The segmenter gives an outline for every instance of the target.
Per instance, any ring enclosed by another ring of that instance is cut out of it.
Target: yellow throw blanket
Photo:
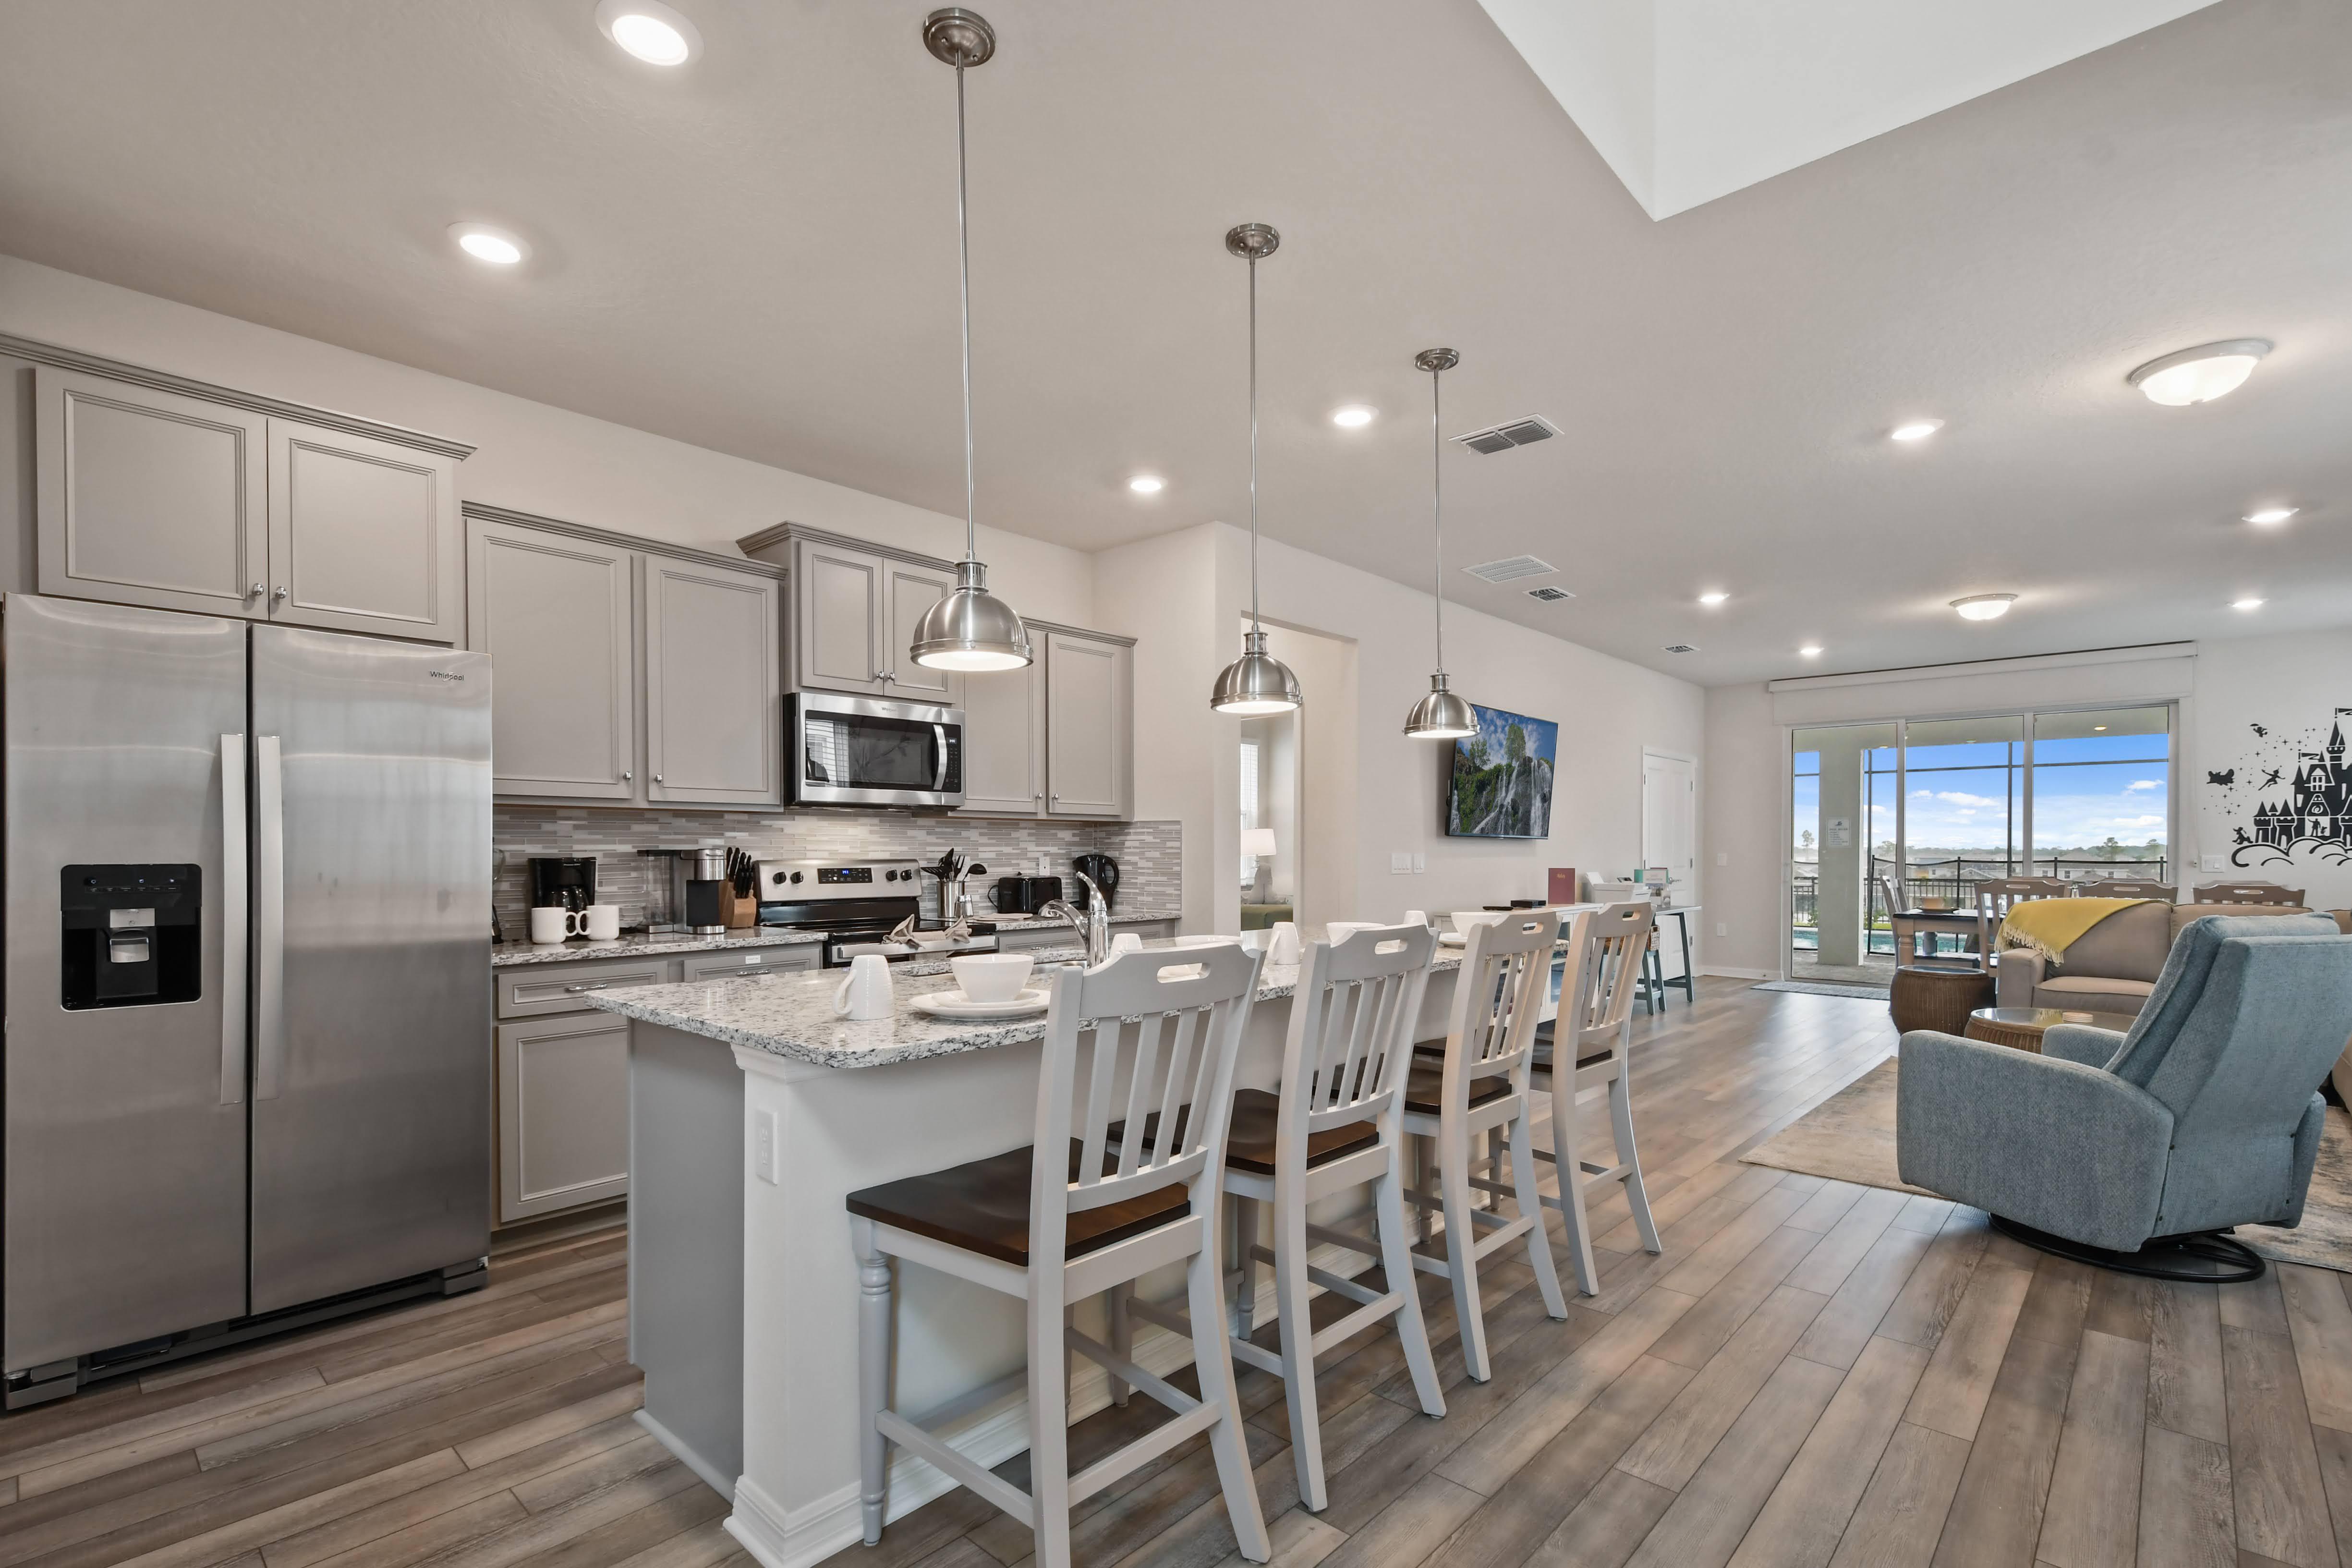
[[[2000,945],[2027,948],[2042,954],[2047,962],[2057,963],[2074,942],[2109,915],[2135,905],[2155,900],[2140,899],[2076,897],[2037,899],[2013,904],[2005,915],[2000,931]]]

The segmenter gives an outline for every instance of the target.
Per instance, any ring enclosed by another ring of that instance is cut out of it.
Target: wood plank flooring
[[[1448,1291],[1421,1282],[1450,1413],[1421,1416],[1393,1338],[1375,1332],[1330,1354],[1319,1380],[1331,1504],[1318,1516],[1297,1509],[1279,1381],[1243,1373],[1259,1494],[1285,1568],[2352,1568],[2352,1299],[2347,1276],[2286,1265],[2253,1287],[2163,1286],[2047,1258],[1993,1234],[1973,1210],[1738,1163],[1737,1155],[1873,1065],[1894,1045],[1883,1005],[1702,981],[1696,1005],[1637,1021],[1636,1112],[1664,1255],[1641,1253],[1621,1197],[1596,1211],[1602,1289],[1550,1321],[1521,1262],[1487,1274],[1492,1382],[1465,1380]],[[224,1352],[0,1420],[0,1568],[129,1563],[247,1567],[692,1568],[748,1563],[719,1526],[726,1505],[633,1425],[639,1380],[624,1358],[622,1240],[610,1231],[496,1258],[487,1289]],[[1077,1558],[1108,1568],[1213,1568],[1235,1558],[1208,1453],[1191,1443],[1084,1504]],[[828,1568],[1026,1568],[1028,1532],[961,1490],[894,1522],[878,1549],[847,1549]],[[1159,1407],[1141,1398],[1072,1429],[1077,1465],[1158,1421]]]

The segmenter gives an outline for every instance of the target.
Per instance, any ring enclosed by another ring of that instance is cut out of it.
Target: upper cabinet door
[[[493,756],[494,792],[500,795],[625,801],[637,799],[634,618],[635,552],[597,542],[476,519],[467,528],[467,647],[491,654],[494,662]]]
[[[1055,630],[1045,635],[1048,813],[1059,816],[1124,818],[1133,816],[1132,647]]]
[[[932,605],[954,589],[954,579],[924,567],[893,560],[887,563],[889,605],[889,639],[882,667],[888,674],[887,694],[898,700],[960,706],[965,692],[962,673],[923,667],[914,661],[910,651],[919,623]]]
[[[739,805],[781,805],[782,680],[778,583],[773,577],[648,554],[645,559],[648,797],[649,802]]]
[[[887,690],[885,559],[879,555],[806,542],[796,550],[793,573],[795,668],[798,686],[879,696]]]
[[[460,635],[461,538],[452,458],[329,428],[271,417],[268,421],[269,618],[285,623],[454,644]]]
[[[266,418],[236,408],[89,374],[36,367],[37,578],[41,593],[230,616],[263,616],[268,591]]]
[[[1045,810],[1045,674],[1042,662],[1026,667],[1008,671],[967,673],[963,678],[965,814],[1036,816]]]

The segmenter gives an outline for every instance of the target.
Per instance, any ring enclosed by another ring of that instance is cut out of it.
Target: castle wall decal
[[[2269,742],[2231,770],[2208,773],[2208,785],[2220,791],[2221,808],[2233,817],[2231,863],[2238,867],[2289,864],[2302,858],[2340,865],[2352,861],[2352,764],[2347,764],[2345,730],[2352,707],[2336,707],[2326,741],[2315,744],[2298,743],[2305,738],[2277,735],[2270,726],[2248,724],[2257,742]],[[2315,741],[2316,725],[2305,736]]]

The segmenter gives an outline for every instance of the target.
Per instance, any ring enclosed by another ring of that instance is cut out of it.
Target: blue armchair
[[[2037,1246],[2138,1272],[2215,1279],[2210,1262],[2225,1257],[2242,1278],[2259,1277],[2262,1260],[2238,1242],[2210,1234],[2248,1222],[2292,1227],[2299,1222],[2324,1124],[2324,1101],[2316,1090],[2352,1034],[2352,940],[2324,917],[2207,918],[2189,923],[2174,942],[2145,1007],[2128,1033],[2061,1025],[2045,1032],[2042,1055],[1922,1030],[1905,1035],[1899,1047],[1898,1166],[1904,1182],[1989,1211],[2005,1229]],[[2191,1237],[2181,1258],[2148,1243]]]

